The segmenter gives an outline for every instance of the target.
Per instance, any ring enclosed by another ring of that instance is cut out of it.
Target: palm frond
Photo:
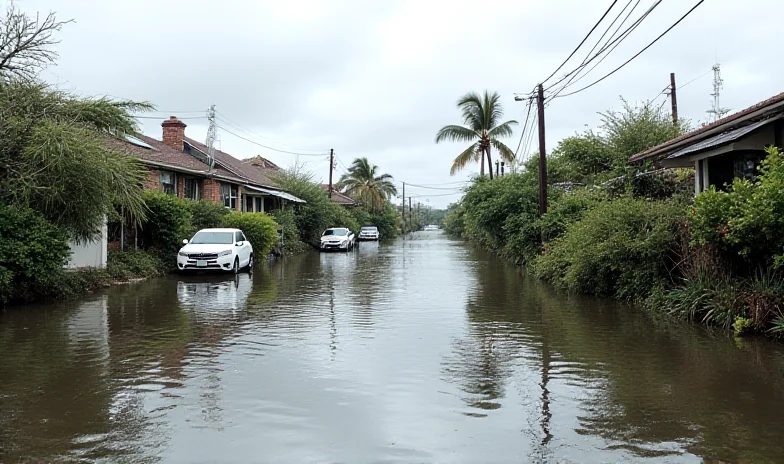
[[[515,153],[507,146],[502,142],[501,142],[496,139],[492,139],[491,142],[492,146],[498,151],[500,156],[502,160],[506,161],[508,163],[513,163],[515,159]]]
[[[479,134],[474,130],[458,125],[449,125],[441,128],[438,132],[435,141],[437,144],[443,141],[458,142],[469,142],[479,137]]]
[[[455,175],[459,171],[463,169],[469,162],[476,162],[480,160],[481,152],[479,148],[479,143],[475,143],[470,146],[459,155],[455,159],[452,166],[450,171],[450,175]]]
[[[510,120],[496,126],[489,130],[487,134],[489,138],[500,138],[509,137],[513,134],[512,125],[516,125],[519,123],[515,120]]]

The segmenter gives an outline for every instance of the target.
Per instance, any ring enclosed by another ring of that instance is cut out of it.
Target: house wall
[[[220,197],[220,183],[211,178],[207,178],[202,180],[202,199],[211,201],[217,203],[222,204],[222,201]]]
[[[160,181],[160,170],[156,169],[149,169],[147,177],[142,185],[145,190],[154,190],[161,191],[162,187]]]
[[[104,223],[100,238],[94,242],[90,242],[81,244],[77,243],[70,243],[71,255],[68,262],[65,267],[73,269],[82,268],[106,268],[108,240],[108,226]]]

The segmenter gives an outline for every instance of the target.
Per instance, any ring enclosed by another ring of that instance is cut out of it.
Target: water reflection
[[[113,289],[80,301],[8,311],[0,317],[0,461],[159,462],[652,462],[700,462],[703,456],[728,462],[776,462],[783,455],[784,349],[763,340],[733,341],[693,327],[658,319],[608,301],[562,296],[487,255],[436,233],[416,234],[393,244],[363,243],[355,253],[305,254],[262,266],[252,275],[175,276]]]

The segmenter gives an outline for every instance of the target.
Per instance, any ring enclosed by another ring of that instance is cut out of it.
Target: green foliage
[[[377,226],[380,236],[384,241],[398,236],[400,231],[399,217],[398,213],[391,204],[386,203],[383,208],[377,211],[373,209],[369,209],[364,207],[359,207],[351,208],[349,211],[359,227],[366,226]]]
[[[191,221],[191,214],[188,201],[157,191],[145,191],[143,197],[147,210],[147,219],[143,224],[140,233],[141,240],[145,249],[153,249],[158,251],[164,259],[175,259],[183,239],[190,238],[193,232]]]
[[[630,157],[647,149],[674,138],[688,130],[688,121],[679,118],[679,125],[673,125],[670,115],[661,111],[660,107],[656,107],[649,101],[633,107],[626,100],[622,99],[622,110],[609,110],[601,114],[602,122],[600,129],[603,134],[603,138],[612,153],[612,158],[616,166],[626,166]]]
[[[347,209],[331,201],[327,193],[320,185],[315,182],[312,174],[303,171],[299,165],[277,174],[275,179],[281,189],[306,201],[306,203],[294,205],[297,227],[302,241],[313,246],[317,245],[321,235],[324,230],[331,227],[346,227],[354,231],[358,231],[359,225]]]
[[[444,219],[443,224],[446,233],[454,237],[459,238],[463,237],[465,233],[465,220],[466,210],[462,202],[450,204],[448,207],[446,218]]]
[[[610,295],[629,300],[645,299],[653,287],[669,280],[669,255],[676,245],[676,225],[682,216],[682,205],[672,202],[656,202],[630,198],[621,198],[614,201],[598,203],[594,208],[589,210],[581,220],[568,226],[564,235],[548,244],[543,255],[536,258],[535,271],[538,276],[551,281],[558,286],[573,291],[591,294]]]
[[[112,250],[108,252],[106,273],[114,280],[122,280],[151,277],[165,273],[167,269],[162,260],[154,254],[141,250],[128,250],[124,251]]]
[[[747,270],[770,266],[780,267],[784,260],[784,158],[777,148],[771,147],[767,149],[768,156],[762,161],[759,175],[756,180],[736,179],[725,192],[713,188],[698,195],[691,216],[692,236],[695,244],[716,243],[731,258],[741,258]]]
[[[558,198],[548,209],[547,213],[541,217],[540,224],[542,237],[545,242],[553,240],[563,235],[569,225],[580,220],[588,211],[603,201],[607,201],[607,196],[602,190],[590,190],[580,189],[573,192],[566,193]]]
[[[27,299],[38,289],[45,289],[53,284],[61,273],[70,255],[70,250],[65,232],[31,209],[0,205],[0,304],[4,304],[12,300]]]
[[[223,217],[222,227],[241,229],[253,248],[254,254],[258,259],[265,259],[269,255],[272,248],[278,241],[277,225],[273,219],[268,215],[264,213],[243,213],[235,211],[230,213]]]
[[[144,219],[144,204],[141,197],[141,184],[146,173],[138,160],[111,149],[108,141],[114,137],[133,132],[136,128],[135,120],[128,112],[150,108],[148,104],[104,99],[85,99],[51,89],[44,84],[28,81],[4,83],[0,88],[0,169],[0,202],[21,207],[28,207],[42,214],[46,219],[65,230],[71,238],[83,241],[99,236],[106,215],[116,206],[122,206],[127,214],[136,221]]]
[[[348,172],[342,175],[337,185],[338,190],[360,202],[364,207],[377,211],[382,210],[392,196],[397,195],[397,190],[395,186],[393,177],[388,174],[378,174],[378,167],[370,163],[367,158],[356,158],[348,168]]]
[[[734,321],[732,325],[733,332],[735,336],[739,336],[744,334],[750,330],[751,326],[751,319],[743,317],[736,316]]]
[[[585,183],[598,174],[616,169],[620,166],[626,166],[626,160],[614,153],[609,144],[600,136],[588,130],[582,134],[569,137],[560,141],[556,148],[550,156],[556,168],[561,167],[553,173],[556,182],[567,181],[580,182]],[[538,167],[538,157],[536,157],[536,165],[528,167]]]
[[[224,217],[230,211],[221,204],[218,204],[208,200],[200,200],[198,201],[189,201],[187,202],[191,217],[191,224],[194,231],[209,228],[215,228],[220,227]]]
[[[303,252],[307,250],[309,246],[301,240],[295,216],[294,209],[290,208],[283,210],[276,210],[270,213],[274,220],[282,230],[283,234],[283,248],[286,253],[295,254]]]

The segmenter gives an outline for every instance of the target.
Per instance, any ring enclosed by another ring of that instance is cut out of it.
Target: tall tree
[[[388,174],[379,174],[377,166],[370,163],[367,158],[356,158],[348,169],[348,172],[342,175],[336,187],[344,193],[369,206],[378,211],[383,208],[390,197],[397,194],[397,190],[392,176]]]
[[[37,76],[40,70],[50,64],[54,63],[58,55],[54,47],[61,41],[54,37],[54,33],[59,31],[63,25],[72,21],[57,21],[55,14],[51,12],[44,17],[37,15],[34,19],[23,13],[13,3],[7,8],[5,17],[0,17],[0,76],[3,80],[16,79],[31,79]]]
[[[456,125],[447,125],[439,130],[436,137],[436,144],[443,141],[460,142],[474,142],[454,160],[450,173],[452,176],[471,162],[481,161],[480,175],[484,176],[484,160],[487,159],[491,180],[493,176],[491,153],[491,147],[495,147],[502,159],[509,163],[513,162],[515,155],[511,149],[498,139],[512,135],[512,125],[517,124],[516,120],[511,120],[501,123],[500,121],[503,116],[503,111],[500,101],[500,95],[496,92],[490,93],[486,90],[482,96],[474,92],[469,92],[458,100],[457,106],[462,112],[464,126]]]

